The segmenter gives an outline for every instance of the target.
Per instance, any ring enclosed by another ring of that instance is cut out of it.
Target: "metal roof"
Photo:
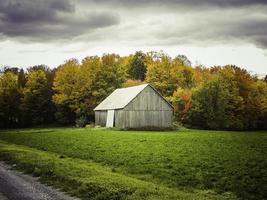
[[[101,102],[94,110],[102,110],[119,109],[123,108],[137,96],[144,88],[148,86],[148,84],[144,84],[140,85],[131,87],[117,89],[111,93],[108,97]]]
[[[121,109],[123,108],[127,105],[142,91],[148,86],[149,86],[158,93],[160,97],[162,97],[173,109],[173,106],[160,95],[153,87],[148,84],[144,84],[140,85],[131,87],[117,89],[111,93],[108,97],[101,102],[94,110],[110,110]]]

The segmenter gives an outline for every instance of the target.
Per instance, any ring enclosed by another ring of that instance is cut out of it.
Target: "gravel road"
[[[2,162],[0,162],[0,200],[77,200],[79,199],[75,198],[69,196],[64,193],[52,188],[48,186],[46,186],[38,182],[38,178],[33,177],[24,174],[15,170],[11,170],[11,167]]]

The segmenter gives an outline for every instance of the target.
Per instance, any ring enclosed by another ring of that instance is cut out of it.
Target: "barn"
[[[125,129],[164,129],[171,128],[172,126],[173,106],[157,92],[155,88],[148,84],[143,84],[137,86],[117,89],[114,91],[105,99],[94,109],[95,115],[95,124],[97,125],[109,127],[115,127]]]

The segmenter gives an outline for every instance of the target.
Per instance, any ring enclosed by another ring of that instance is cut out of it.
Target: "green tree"
[[[173,92],[175,91],[177,87],[178,86],[174,84],[173,75],[173,70],[172,59],[168,56],[166,55],[161,52],[159,53],[151,54],[148,62],[147,71],[146,82],[152,84],[163,96],[168,97],[172,96]]]
[[[251,86],[246,102],[246,118],[247,128],[250,129],[266,129],[267,127],[267,84],[260,80],[256,80]]]
[[[51,122],[53,118],[53,111],[51,111],[52,106],[51,95],[50,90],[49,92],[48,81],[45,72],[42,70],[30,70],[27,76],[27,81],[24,89],[23,90],[23,95],[21,107],[22,119],[22,123],[24,126],[37,125],[45,124],[47,123],[51,123]]]
[[[20,117],[19,115],[20,95],[18,83],[18,78],[16,74],[15,74],[11,71],[7,71],[4,73],[0,74],[0,127],[5,128],[13,128],[18,126]]]
[[[243,109],[243,100],[238,94],[238,89],[236,86],[235,88],[220,76],[214,75],[212,78],[206,81],[200,86],[193,90],[192,99],[192,107],[189,113],[189,122],[194,126],[206,128],[211,129],[237,129],[239,130],[244,128],[243,122],[239,115]]]
[[[24,88],[26,83],[26,78],[25,73],[23,69],[20,69],[18,73],[18,84],[20,88]]]
[[[123,67],[120,56],[115,54],[105,54],[107,55],[103,55],[101,59],[101,63],[99,69],[96,74],[94,82],[91,89],[91,93],[95,100],[95,106],[99,103],[111,93],[116,89],[121,87],[124,82],[125,82],[126,78],[125,74],[124,73]]]
[[[195,83],[194,70],[190,67],[188,67],[179,65],[178,66],[176,62],[173,62],[173,64],[171,76],[170,78],[172,78],[173,82],[173,84],[177,87],[179,87],[189,89],[195,86],[196,85]]]
[[[146,55],[141,51],[137,51],[134,55],[129,64],[128,74],[130,75],[130,79],[137,80],[139,80],[144,81],[146,77],[147,66],[146,63]]]

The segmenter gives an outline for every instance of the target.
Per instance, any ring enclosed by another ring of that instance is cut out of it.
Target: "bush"
[[[75,122],[76,123],[76,127],[85,127],[87,123],[87,119],[86,116],[81,116],[77,118]]]

